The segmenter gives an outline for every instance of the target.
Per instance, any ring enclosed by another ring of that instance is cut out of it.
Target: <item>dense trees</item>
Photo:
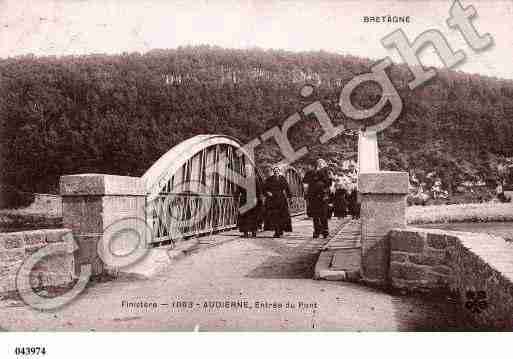
[[[83,172],[98,172],[139,176],[161,155],[174,145],[196,134],[219,133],[235,136],[244,142],[278,124],[317,98],[321,101],[334,121],[346,121],[337,105],[340,89],[355,75],[368,71],[371,65],[369,60],[320,52],[294,53],[282,51],[232,50],[203,46],[151,51],[147,54],[97,55],[57,58],[28,56],[0,60],[0,150],[1,182],[25,191],[56,192],[59,175]],[[450,71],[441,71],[435,79],[413,91],[406,86],[412,75],[405,66],[392,66],[389,73],[404,102],[403,114],[393,127],[384,132],[380,140],[382,165],[390,170],[416,168],[422,171],[443,170],[448,178],[470,177],[488,173],[502,158],[513,156],[513,82]],[[344,153],[354,152],[355,138],[341,136],[325,146],[318,145],[319,127],[315,121],[302,121],[291,130],[292,143],[313,146],[309,157],[321,155],[334,162],[341,162]],[[363,106],[369,106],[379,98],[379,88],[362,86],[354,99]],[[276,145],[269,141],[256,150],[261,163],[280,160]],[[306,99],[298,94],[305,82],[317,86],[314,95]]]

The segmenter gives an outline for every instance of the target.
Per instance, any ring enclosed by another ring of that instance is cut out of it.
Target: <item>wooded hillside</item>
[[[91,172],[138,176],[171,147],[196,134],[227,134],[246,142],[276,125],[281,125],[286,118],[317,99],[321,100],[333,120],[339,123],[346,120],[337,105],[341,87],[355,76],[370,70],[371,60],[322,52],[295,53],[273,50],[233,50],[202,46],[152,51],[146,54],[96,55],[73,57],[25,57],[0,60],[0,150],[1,182],[29,192],[57,192],[58,177],[63,174]],[[412,78],[406,66],[391,66],[389,73],[404,102],[403,114],[380,138],[381,160],[384,169],[398,170],[437,171],[446,181],[493,175],[494,168],[503,158],[513,156],[513,82],[450,71],[440,71],[436,78],[412,91],[406,86]],[[355,138],[341,135],[327,146],[315,145],[320,132],[316,121],[302,121],[290,131],[294,144],[315,146],[305,160],[321,155],[336,163],[356,150]],[[355,101],[366,108],[379,100],[379,87],[362,85],[355,95]],[[277,147],[270,141],[257,149],[258,160],[263,164],[280,160]],[[306,83],[315,84],[315,94],[307,99],[300,96],[300,89]]]

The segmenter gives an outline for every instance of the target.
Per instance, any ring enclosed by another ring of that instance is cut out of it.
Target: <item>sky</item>
[[[503,78],[513,79],[513,0],[462,0],[463,7],[473,5],[479,15],[472,21],[480,34],[488,33],[494,38],[494,46],[477,54],[467,45],[459,31],[447,27],[446,23],[452,1],[369,0],[365,1],[305,0],[301,1],[255,0],[201,0],[178,1],[150,0],[0,0],[0,58],[31,54],[38,55],[58,55],[102,53],[144,52],[157,48],[175,48],[182,45],[210,44],[228,48],[270,48],[297,51],[320,50],[369,58],[377,60],[388,56],[395,62],[402,62],[397,51],[383,48],[380,39],[400,27],[411,41],[422,32],[435,28],[445,34],[453,50],[464,50],[467,60],[453,69]],[[383,15],[410,16],[410,24],[370,24],[362,22],[363,16],[378,16]],[[420,54],[424,65],[444,67],[432,49],[428,48]]]

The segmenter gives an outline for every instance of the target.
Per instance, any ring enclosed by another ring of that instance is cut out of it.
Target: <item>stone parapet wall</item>
[[[66,252],[60,252],[42,259],[34,268],[31,274],[30,279],[31,285],[35,288],[64,286],[73,282],[76,278],[73,238],[71,234],[71,230],[63,229],[48,229],[46,230],[40,230],[6,233],[0,233],[0,294],[3,295],[16,291],[16,276],[20,268],[26,259],[41,249],[52,243],[64,243],[66,248]]]
[[[389,280],[391,287],[426,292],[447,292],[457,295],[469,318],[477,328],[498,330],[503,329],[513,330],[513,245],[502,238],[482,233],[475,233],[408,228],[392,230],[389,234],[390,248],[390,259]]]
[[[457,241],[457,237],[448,235],[444,233],[435,231],[429,232],[419,229],[411,229],[402,230],[400,229],[393,229],[389,234],[390,246],[390,260],[389,275],[392,286],[396,288],[403,288],[411,290],[428,291],[444,291],[448,290],[453,276],[452,259],[452,255]]]
[[[460,299],[465,305],[476,327],[483,329],[500,330],[513,330],[513,245],[500,237],[485,234],[469,233],[462,233],[457,235],[459,240],[456,245],[456,250],[453,254],[453,280],[450,287],[459,293]]]

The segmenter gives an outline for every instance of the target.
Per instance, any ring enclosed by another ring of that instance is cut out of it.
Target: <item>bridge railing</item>
[[[238,207],[234,198],[229,195],[217,195],[190,193],[162,193],[147,204],[147,218],[152,229],[152,242],[169,242],[173,243],[180,239],[202,234],[210,233],[231,228],[236,224]]]
[[[289,201],[289,210],[291,215],[296,215],[305,212],[306,208],[306,204],[304,198],[301,196],[292,196],[290,200]]]
[[[234,197],[227,195],[219,195],[188,193],[162,193],[147,204],[147,219],[152,232],[151,243],[174,243],[183,238],[210,233],[233,228],[237,225],[238,204]],[[290,213],[294,215],[304,212],[305,206],[303,197],[293,196],[289,202]]]

